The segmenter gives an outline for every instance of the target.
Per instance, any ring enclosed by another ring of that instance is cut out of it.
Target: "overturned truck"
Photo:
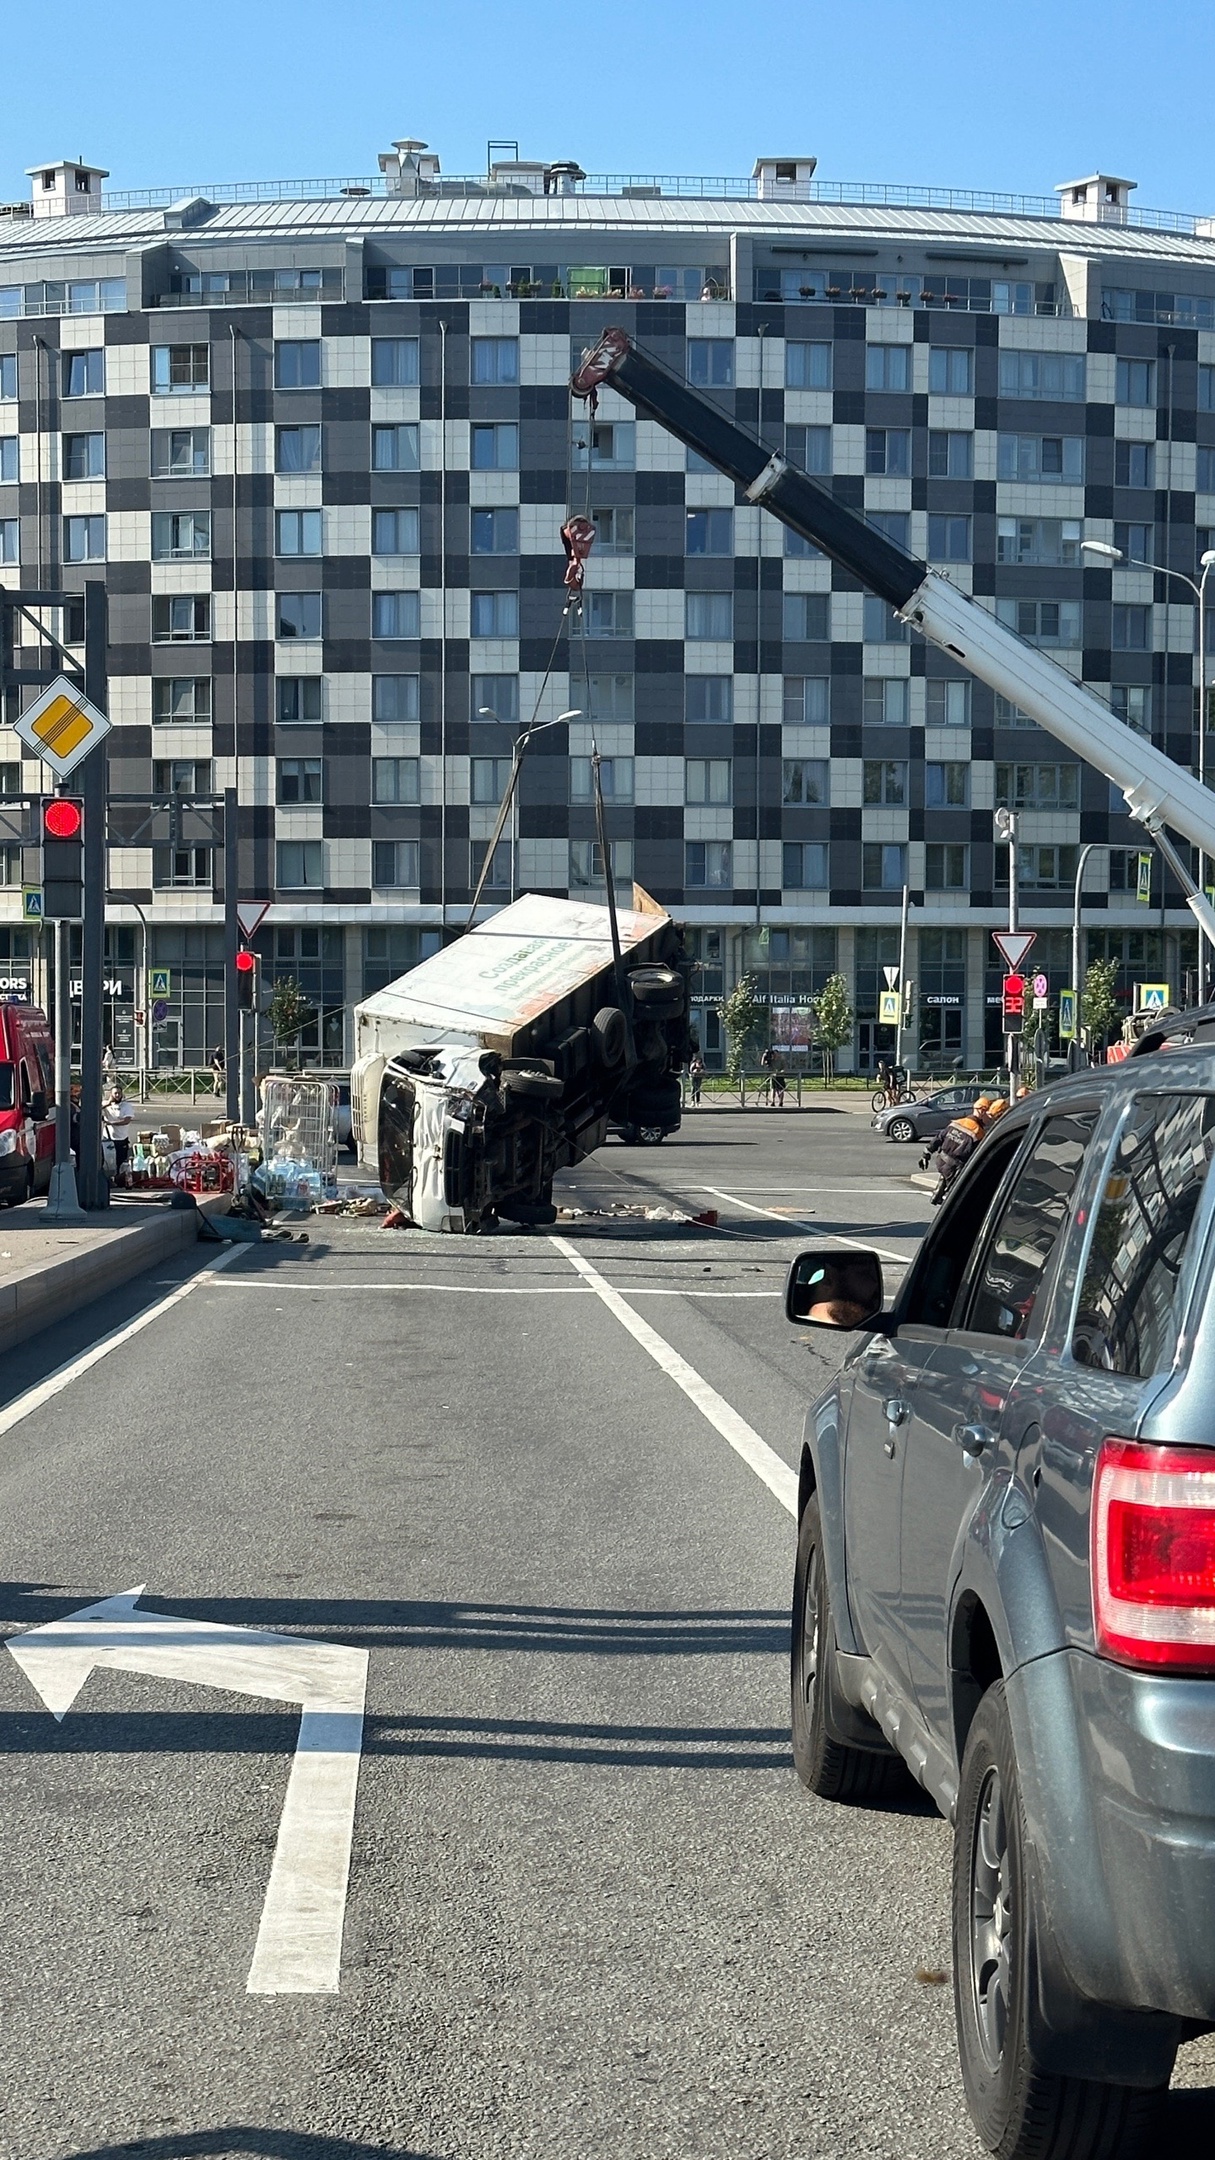
[[[476,1233],[498,1222],[541,1223],[553,1221],[552,1178],[602,1145],[610,1123],[634,1137],[672,1132],[680,1122],[679,1069],[688,1059],[688,965],[679,931],[667,915],[636,888],[634,910],[619,910],[616,951],[609,909],[535,895],[525,895],[356,1007],[357,1049],[351,1088],[353,1129],[361,1163],[375,1172],[387,1197],[418,1227],[434,1231]]]

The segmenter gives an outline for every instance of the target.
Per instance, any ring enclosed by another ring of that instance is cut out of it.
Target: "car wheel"
[[[817,1496],[810,1497],[799,1525],[793,1596],[791,1642],[791,1723],[793,1760],[801,1782],[818,1796],[845,1802],[874,1802],[905,1786],[907,1774],[901,1759],[886,1750],[876,1726],[874,1752],[835,1741],[828,1728],[827,1711],[831,1677],[829,1662],[835,1641],[822,1548],[821,1514]]]
[[[888,1137],[899,1142],[913,1141],[917,1136],[913,1121],[906,1117],[899,1117],[891,1121],[886,1129]]]
[[[660,1126],[648,1125],[641,1125],[638,1129],[638,1140],[641,1145],[652,1146],[661,1144],[665,1136],[664,1128]]]
[[[1015,1756],[1002,1682],[985,1694],[970,1729],[961,1770],[953,1863],[953,1952],[955,2007],[960,2060],[967,2102],[982,2141],[1001,2160],[1037,2160],[1065,2149],[1069,2160],[1127,2160],[1147,2146],[1165,2086],[1147,2090],[1080,2079],[1041,2070],[1031,2054],[1026,2009],[1027,1978],[1037,1966],[1037,1921],[1027,1889],[1024,1829]]]
[[[12,1205],[18,1205],[27,1203],[33,1199],[35,1191],[35,1173],[33,1164],[27,1164],[21,1191],[14,1199]]]

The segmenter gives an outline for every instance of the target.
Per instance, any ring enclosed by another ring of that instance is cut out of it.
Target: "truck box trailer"
[[[551,1188],[556,1171],[586,1157],[603,1142],[609,1125],[672,1130],[679,1124],[679,1069],[688,1060],[688,963],[679,931],[667,914],[634,887],[634,908],[618,911],[616,948],[608,908],[528,894],[458,938],[355,1008],[357,1055],[351,1078],[352,1125],[360,1160],[412,1224],[433,1231],[478,1232],[503,1220],[525,1224],[555,1220]]]

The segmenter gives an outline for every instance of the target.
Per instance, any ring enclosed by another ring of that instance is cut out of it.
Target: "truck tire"
[[[971,1724],[961,1769],[953,1859],[953,1966],[958,2047],[967,2102],[981,2140],[1001,2160],[1047,2160],[1066,2151],[1067,2160],[1127,2160],[1149,2149],[1165,2086],[1147,2089],[1103,2083],[1042,2071],[1031,2054],[1026,2009],[1027,1977],[1035,1970],[1037,1921],[1025,1868],[1026,1841],[1015,1756],[1002,1681],[988,1689]]]
[[[503,1092],[534,1101],[556,1101],[564,1094],[564,1082],[555,1075],[531,1070],[507,1069],[502,1074],[500,1083]]]
[[[591,1022],[591,1030],[596,1056],[603,1070],[613,1071],[623,1063],[627,1049],[627,1028],[624,1013],[618,1007],[606,1006],[596,1012]]]
[[[649,1019],[677,1018],[684,1013],[686,1000],[683,979],[672,969],[661,966],[635,968],[628,978],[634,1009]]]
[[[791,1733],[794,1764],[802,1784],[818,1796],[843,1802],[874,1803],[906,1789],[908,1774],[900,1758],[886,1748],[876,1725],[874,1751],[849,1746],[830,1737],[826,1716],[827,1696],[831,1681],[826,1661],[835,1647],[822,1547],[821,1513],[817,1496],[812,1494],[800,1519],[795,1567],[791,1635]]]
[[[678,1080],[671,1074],[655,1081],[643,1082],[626,1091],[625,1099],[630,1122],[640,1125],[662,1125],[671,1129],[678,1125],[681,1108],[681,1093]]]

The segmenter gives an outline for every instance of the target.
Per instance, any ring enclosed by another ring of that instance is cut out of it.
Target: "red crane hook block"
[[[575,515],[560,529],[567,560],[564,583],[571,593],[581,593],[584,581],[586,560],[597,536],[595,525],[588,517]]]

